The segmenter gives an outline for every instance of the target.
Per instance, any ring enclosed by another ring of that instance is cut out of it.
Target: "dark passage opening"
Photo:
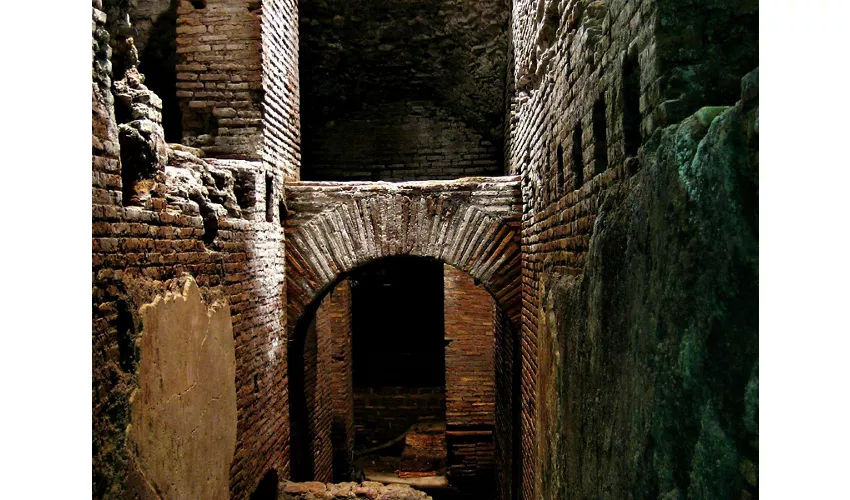
[[[162,99],[162,124],[166,141],[170,143],[180,143],[182,139],[182,115],[177,96],[177,75],[176,67],[178,60],[176,49],[176,34],[178,0],[171,0],[168,10],[159,15],[153,24],[148,41],[144,48],[139,56],[139,71],[145,75],[145,85]]]
[[[564,191],[565,173],[564,169],[565,169],[563,154],[563,148],[561,144],[558,144],[556,153],[557,169],[557,193],[560,194]]]
[[[273,469],[267,472],[261,480],[255,490],[250,497],[251,500],[277,500],[278,480],[277,472]]]
[[[637,52],[631,51],[624,60],[622,81],[623,89],[623,108],[622,121],[624,140],[624,150],[627,157],[636,155],[640,146],[641,140],[640,126],[641,122],[640,105],[640,70]]]
[[[273,177],[267,174],[265,181],[265,192],[266,214],[266,222],[273,222],[274,216],[274,204],[273,200],[274,196],[274,192]]]
[[[579,189],[583,185],[584,179],[584,170],[582,146],[582,126],[580,121],[577,122],[572,134],[572,162],[573,190]]]
[[[606,118],[606,104],[604,96],[600,96],[594,104],[592,119],[593,123],[594,149],[594,173],[597,174],[604,172],[608,166],[608,148]]]
[[[443,300],[443,266],[440,262],[414,258],[397,257],[365,266],[352,276],[353,375],[355,388],[413,387],[443,387],[445,383],[444,369]]]

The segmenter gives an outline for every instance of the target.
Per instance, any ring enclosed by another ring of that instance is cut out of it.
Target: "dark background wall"
[[[500,172],[506,62],[508,6],[504,0],[421,0],[402,2],[386,0],[363,2],[303,0],[300,5],[301,24],[300,65],[304,160],[302,175],[305,180],[403,180],[448,178]]]

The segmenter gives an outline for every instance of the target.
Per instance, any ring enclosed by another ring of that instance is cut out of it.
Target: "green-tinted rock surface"
[[[554,452],[542,458],[541,498],[739,498],[758,495],[758,71],[744,78],[743,100],[733,107],[704,108],[682,122],[657,132],[644,147],[641,170],[625,186],[606,198],[596,223],[584,274],[578,278],[553,279],[546,300],[555,313],[540,336],[541,359],[553,363],[555,399],[546,410],[540,436]]]

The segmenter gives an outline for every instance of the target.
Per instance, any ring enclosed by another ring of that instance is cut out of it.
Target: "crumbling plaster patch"
[[[217,299],[208,309],[193,278],[187,276],[171,290],[157,296],[139,309],[143,327],[139,341],[140,363],[138,369],[138,387],[131,399],[131,424],[128,430],[129,447],[144,488],[162,498],[229,498],[229,473],[236,446],[237,417],[235,375],[235,353],[230,308],[226,300]]]

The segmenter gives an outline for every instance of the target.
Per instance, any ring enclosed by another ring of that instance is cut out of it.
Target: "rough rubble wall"
[[[413,2],[374,1],[362,2],[302,0],[301,5],[301,82],[304,123],[304,180],[387,180],[440,179],[471,175],[495,175],[502,172],[501,154],[505,67],[507,47],[507,3],[503,0],[425,0]]]
[[[538,323],[545,313],[540,307],[544,281],[551,275],[579,275],[582,271],[595,217],[604,195],[640,168],[639,148],[657,128],[676,121],[705,104],[729,104],[729,78],[738,79],[757,64],[757,10],[752,2],[687,3],[659,0],[593,2],[581,1],[518,0],[513,4],[511,41],[514,94],[510,107],[506,157],[507,171],[522,174],[523,212],[522,236],[523,276],[521,435],[522,474],[519,489],[527,497],[538,496],[540,461],[548,445],[536,439],[538,389],[540,361]],[[687,13],[688,23],[679,22],[682,9],[694,8],[699,14]],[[733,25],[730,44],[717,31]],[[726,71],[722,80],[709,75]]]
[[[263,12],[261,24],[262,40],[263,131],[263,160],[267,167],[281,170],[286,181],[296,181],[300,179],[301,156],[301,139],[298,52],[298,11],[297,0],[263,0]]]
[[[354,269],[376,259],[399,255],[410,255],[437,259],[463,270],[480,281],[512,319],[517,318],[519,309],[519,253],[517,233],[519,202],[516,177],[497,177],[393,184],[375,183],[300,182],[287,184],[287,204],[292,214],[286,221],[287,283],[289,318],[293,326],[325,291]]]
[[[237,440],[235,456],[230,468],[229,488],[235,498],[247,496],[268,469],[277,469],[282,477],[288,477],[288,418],[286,405],[285,322],[283,315],[283,274],[282,231],[276,210],[271,212],[271,223],[267,220],[265,179],[270,175],[273,199],[280,193],[281,177],[256,162],[203,160],[181,149],[168,149],[165,168],[149,182],[147,196],[141,206],[123,206],[121,153],[112,95],[111,58],[106,15],[100,0],[93,0],[92,147],[92,362],[93,496],[100,498],[122,497],[128,493],[125,482],[128,472],[126,429],[129,422],[129,395],[136,386],[137,355],[134,347],[141,325],[134,312],[164,283],[186,272],[195,279],[202,293],[220,293],[230,305],[235,343],[237,403]]]
[[[314,500],[318,499],[329,500],[358,499],[363,500],[371,499],[384,500],[428,500],[432,498],[425,493],[405,485],[385,485],[376,482],[365,481],[361,483],[348,482],[337,484],[326,484],[319,482],[287,482],[280,485],[278,499],[283,500]]]
[[[166,140],[175,144],[182,140],[182,117],[176,93],[177,38],[176,28],[177,24],[177,8],[180,0],[136,0],[129,3],[129,16],[134,42],[139,54],[139,71],[145,75],[145,85],[162,100],[162,123]]]
[[[333,474],[335,482],[351,480],[355,434],[354,421],[354,397],[352,365],[351,281],[345,280],[336,286],[326,299],[331,333],[331,353],[330,376],[332,407],[331,437],[333,444]]]
[[[540,438],[552,444],[541,468],[543,498],[635,497],[682,498],[758,498],[758,71],[744,78],[741,100],[735,107],[706,107],[677,125],[658,131],[645,145],[643,169],[607,197],[599,214],[582,276],[553,279],[544,298],[549,312],[545,331],[541,331],[553,367],[547,423],[540,428]]]
[[[237,420],[234,342],[230,310],[226,300],[216,300],[208,309],[194,280],[189,277],[174,283],[173,289],[157,295],[152,302],[141,307],[142,333],[137,344],[139,357],[138,374],[138,388],[131,397],[132,417],[127,433],[135,472],[130,477],[143,498],[224,498],[229,496],[230,468],[236,446]]]
[[[487,291],[477,284],[471,276],[449,265],[444,265],[445,292],[444,297],[446,377],[446,441],[448,448],[447,471],[453,483],[460,481],[474,481],[480,494],[492,494],[494,474],[494,442],[493,429],[495,417],[494,312],[495,303]]]
[[[262,110],[263,100],[261,42],[261,21],[262,9],[260,0],[210,0],[196,1],[180,0],[177,16],[177,93],[182,113],[183,144],[201,149],[210,156],[250,159],[260,159],[263,151]]]

